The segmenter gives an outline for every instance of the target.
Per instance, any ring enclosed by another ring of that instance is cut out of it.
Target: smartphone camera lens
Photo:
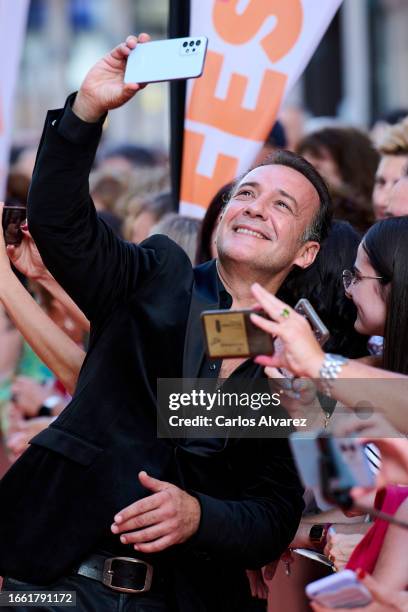
[[[188,46],[188,42],[186,41],[184,42],[183,43],[183,47],[187,47]]]
[[[202,41],[198,40],[196,42],[196,46],[200,46],[201,42]]]
[[[190,44],[190,47],[194,46],[194,41],[190,41],[189,46]]]

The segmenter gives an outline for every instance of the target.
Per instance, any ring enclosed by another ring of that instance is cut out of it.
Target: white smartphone
[[[359,582],[354,572],[350,570],[344,570],[337,573],[313,582],[306,586],[306,593],[308,597],[321,605],[334,609],[339,608],[353,608],[366,606],[372,602],[372,598],[370,593],[366,587]]]
[[[204,66],[208,39],[204,36],[200,37],[189,37],[170,39],[138,44],[128,57],[124,79],[124,83],[148,83],[201,77]]]

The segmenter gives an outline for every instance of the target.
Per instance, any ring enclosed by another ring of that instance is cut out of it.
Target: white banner
[[[4,197],[11,140],[15,88],[25,32],[28,6],[28,0],[0,0],[0,200]]]
[[[217,189],[247,169],[254,160],[274,122],[282,102],[305,68],[339,6],[343,0],[191,0],[190,36],[206,35],[210,41],[203,76],[188,83],[185,122],[180,213],[201,217]]]

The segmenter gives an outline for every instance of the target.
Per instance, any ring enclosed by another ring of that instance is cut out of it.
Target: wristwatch
[[[309,539],[312,545],[317,548],[323,549],[326,543],[328,530],[330,526],[330,523],[323,524],[313,524],[309,532]]]
[[[51,395],[45,399],[38,412],[38,416],[52,416],[53,414],[53,410],[56,406],[60,404],[62,398],[58,395]]]

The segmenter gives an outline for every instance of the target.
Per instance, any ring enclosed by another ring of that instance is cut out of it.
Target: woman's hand
[[[25,276],[33,280],[39,281],[52,276],[45,266],[35,243],[29,231],[26,223],[21,226],[21,230],[23,234],[23,238],[21,244],[17,246],[13,245],[7,245],[7,253],[10,260],[17,269]]]
[[[12,462],[16,461],[21,454],[27,449],[30,441],[34,436],[47,427],[54,419],[54,417],[38,417],[27,420],[21,421],[17,429],[15,429],[13,433],[8,436],[6,440],[6,446],[9,453],[9,457]]]
[[[10,261],[23,274],[29,278],[36,280],[49,276],[49,272],[46,269],[36,246],[28,230],[27,224],[25,222],[20,228],[23,234],[23,239],[20,245],[5,245],[4,236],[2,230],[0,233],[0,274],[10,274]],[[2,219],[4,204],[0,202],[0,217]]]
[[[281,370],[273,367],[266,367],[265,372],[270,379],[269,384],[272,390],[280,393],[281,403],[292,419],[307,419],[307,427],[301,427],[302,431],[324,427],[324,415],[317,396],[317,389],[314,383],[311,379],[303,378],[289,378],[283,374]]]
[[[333,529],[329,529],[326,545],[324,549],[324,553],[335,566],[336,571],[340,571],[344,569],[355,547],[359,544],[364,537],[364,534],[360,533],[335,533]]]
[[[31,418],[37,416],[40,408],[43,403],[51,394],[50,387],[42,385],[32,378],[25,376],[17,376],[11,387],[12,395],[12,400],[18,410],[26,417]]]
[[[256,357],[255,361],[263,366],[285,368],[292,372],[295,376],[315,378],[319,378],[319,371],[324,359],[324,353],[315,338],[309,324],[306,319],[267,291],[258,284],[254,284],[251,289],[258,303],[268,315],[271,320],[255,314],[251,314],[251,321],[265,331],[280,339],[281,347],[271,356],[264,355]]]
[[[363,607],[353,608],[354,612],[408,612],[408,591],[395,592],[393,589],[389,589],[385,586],[381,584],[371,576],[361,570],[357,570],[357,574],[360,582],[368,589],[372,596],[373,602],[367,606]],[[311,601],[311,608],[316,612],[332,612],[334,608],[328,608]],[[336,608],[337,612],[347,612],[351,608]]]

